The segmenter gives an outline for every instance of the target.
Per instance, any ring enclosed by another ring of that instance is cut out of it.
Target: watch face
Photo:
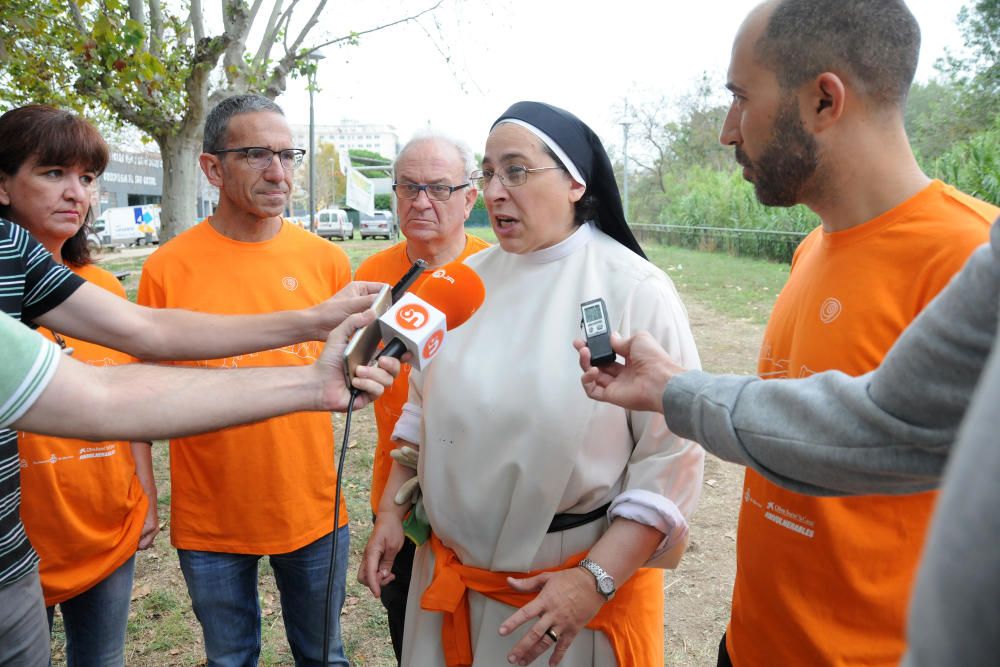
[[[598,586],[601,593],[605,595],[608,595],[614,592],[614,583],[612,577],[606,576],[598,580]]]

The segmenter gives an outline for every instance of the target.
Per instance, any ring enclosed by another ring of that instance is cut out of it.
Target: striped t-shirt
[[[59,305],[83,284],[83,280],[53,260],[51,254],[20,227],[6,220],[0,219],[0,311],[29,324],[37,317]],[[20,520],[20,461],[18,455],[16,431],[0,427],[0,587],[8,585],[30,572],[37,562],[37,558],[28,541]]]

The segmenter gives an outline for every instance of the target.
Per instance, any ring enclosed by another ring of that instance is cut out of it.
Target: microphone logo
[[[441,346],[444,336],[444,330],[436,330],[427,341],[423,348],[422,353],[424,359],[429,359],[437,353]]]
[[[424,307],[417,303],[411,303],[398,310],[396,314],[396,321],[402,328],[413,331],[417,330],[424,326],[428,320],[429,316],[428,312]]]

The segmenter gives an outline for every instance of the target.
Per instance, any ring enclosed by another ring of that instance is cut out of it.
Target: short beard
[[[801,203],[803,190],[818,168],[819,160],[817,142],[805,129],[799,114],[797,101],[793,97],[780,108],[773,127],[773,137],[756,161],[750,160],[737,144],[735,148],[736,161],[749,169],[757,198],[764,206],[789,207]]]

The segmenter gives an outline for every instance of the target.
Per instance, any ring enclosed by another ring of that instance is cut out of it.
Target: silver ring
[[[554,643],[557,643],[560,637],[550,628],[543,633],[548,637],[553,640]]]

